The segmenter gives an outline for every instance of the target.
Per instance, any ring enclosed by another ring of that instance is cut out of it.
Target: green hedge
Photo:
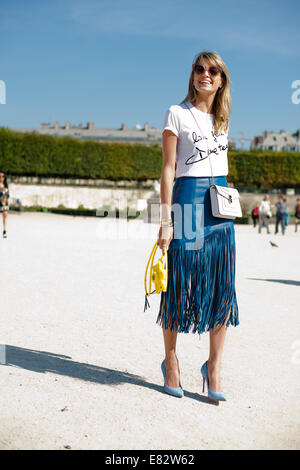
[[[0,128],[0,169],[11,175],[20,176],[33,176],[46,177],[104,179],[115,181],[124,180],[144,181],[148,179],[159,179],[161,174],[162,160],[162,153],[161,146],[155,145],[108,143],[102,143],[91,141],[81,141],[68,137],[59,137],[40,135],[35,132],[29,133],[18,133],[5,128]],[[261,189],[295,187],[300,187],[300,154],[292,152],[286,153],[255,151],[238,151],[230,150],[228,154],[229,158],[229,172],[227,180],[240,188],[246,188],[252,190],[256,188]]]
[[[229,174],[227,178],[228,182],[232,182],[240,188],[245,188],[252,190],[257,188],[261,189],[280,188],[300,188],[300,153],[292,152],[281,152],[253,150],[249,151],[229,151]]]

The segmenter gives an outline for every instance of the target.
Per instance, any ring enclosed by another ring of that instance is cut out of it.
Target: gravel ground
[[[0,239],[1,269],[1,324],[0,375],[2,384],[0,438],[1,449],[89,449],[300,449],[299,410],[300,335],[299,314],[299,261],[300,231],[294,234],[294,226],[289,226],[285,236],[266,233],[259,234],[252,226],[235,226],[237,254],[236,269],[236,287],[241,325],[228,328],[223,358],[222,387],[228,401],[214,406],[202,392],[200,369],[208,354],[208,335],[179,334],[178,339],[178,354],[185,397],[181,400],[164,394],[160,364],[163,358],[163,345],[160,327],[155,323],[160,299],[157,294],[150,297],[151,308],[144,313],[144,273],[146,262],[158,231],[158,225],[134,221],[126,222],[96,218],[63,216],[54,214],[10,213],[8,219],[8,239]],[[271,247],[270,240],[279,246]]]

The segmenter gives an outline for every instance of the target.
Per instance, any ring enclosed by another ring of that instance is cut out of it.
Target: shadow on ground
[[[48,372],[85,381],[115,386],[127,383],[148,388],[164,394],[163,387],[153,383],[147,382],[143,377],[124,371],[115,370],[86,363],[74,362],[71,357],[63,355],[51,353],[46,351],[39,351],[8,345],[0,345],[2,350],[5,350],[5,360],[2,361],[2,365],[17,367],[39,373],[44,373]],[[203,403],[212,404],[208,398],[192,392],[185,391],[185,397],[191,398]]]
[[[253,278],[249,278],[247,279],[254,280],[259,280],[263,281],[274,282],[286,284],[291,285],[300,286],[300,281],[293,280],[275,279],[269,279]]]

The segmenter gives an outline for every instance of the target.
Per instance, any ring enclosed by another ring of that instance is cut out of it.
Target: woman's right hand
[[[170,243],[173,237],[173,227],[167,227],[169,226],[165,227],[160,227],[157,241],[159,246],[163,253],[164,254],[168,249]]]

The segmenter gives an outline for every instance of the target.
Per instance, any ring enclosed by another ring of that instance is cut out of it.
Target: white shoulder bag
[[[215,184],[215,180],[213,174],[211,160],[208,145],[206,141],[207,148],[207,152],[209,159],[211,171],[211,175],[213,183],[210,187],[210,195],[212,212],[213,216],[221,218],[233,219],[236,217],[241,217],[242,214],[239,197],[240,198],[238,190],[234,188],[221,186]],[[195,117],[190,108],[186,106],[190,111],[202,135],[204,140],[206,140],[204,135]]]

